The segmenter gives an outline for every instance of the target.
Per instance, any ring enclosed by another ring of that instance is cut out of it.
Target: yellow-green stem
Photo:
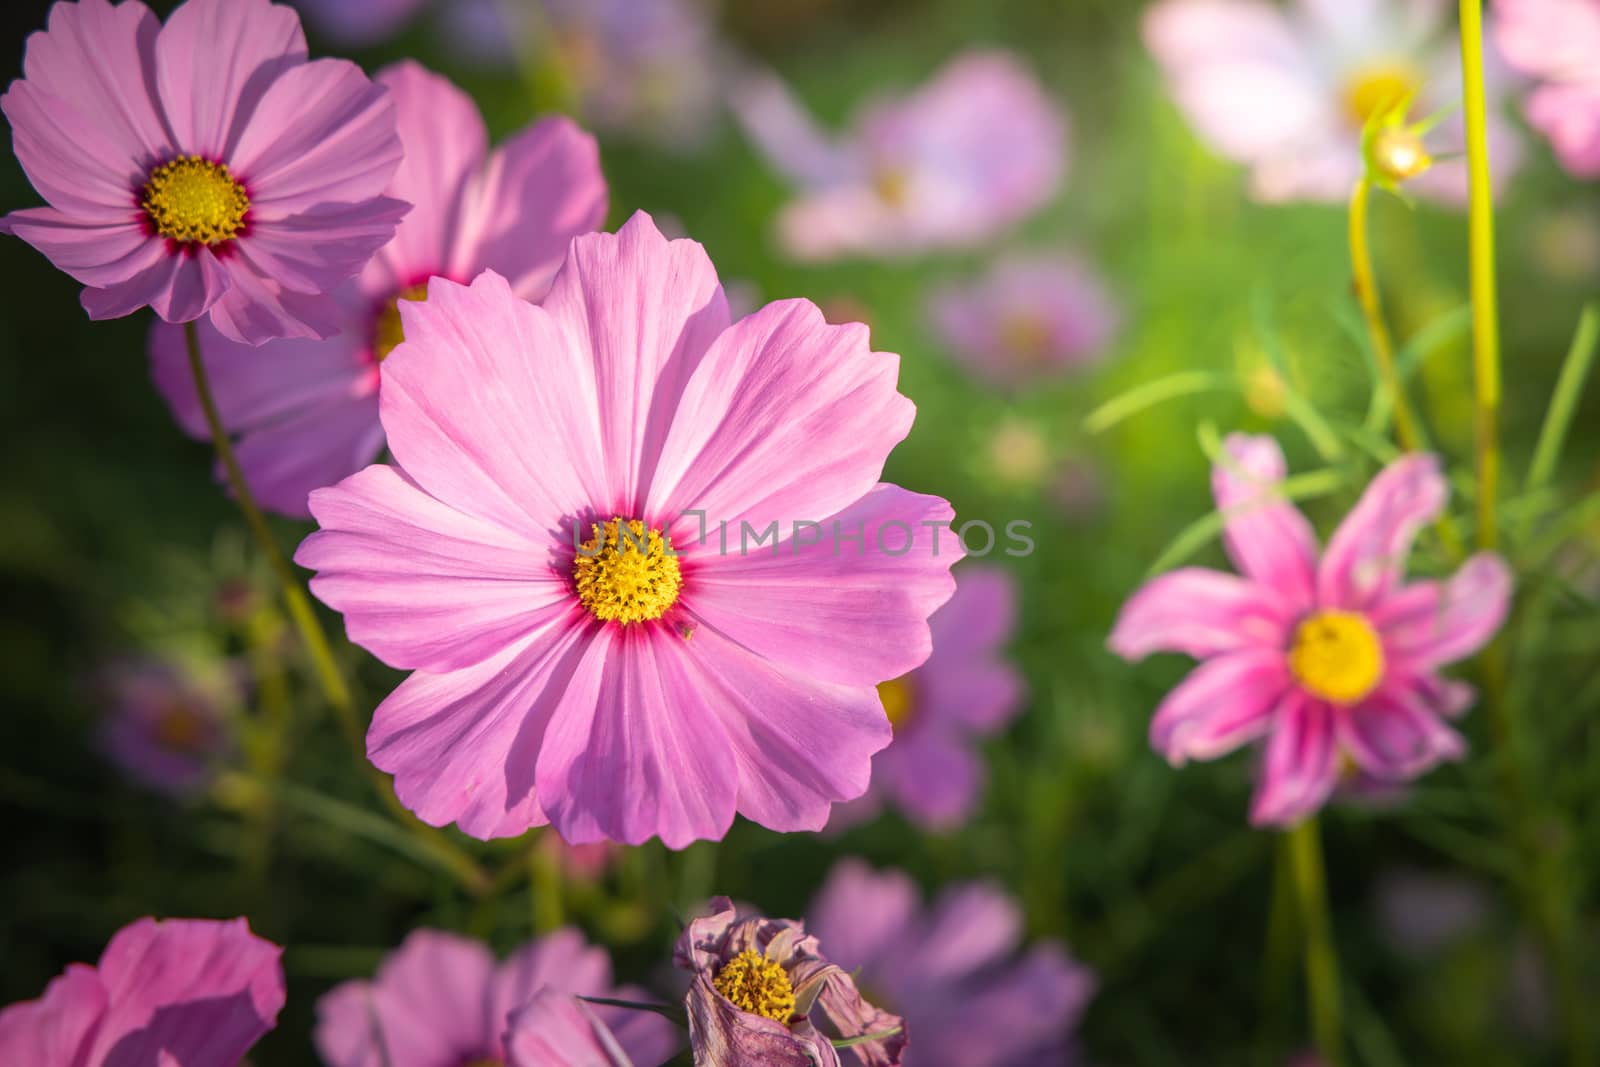
[[[562,874],[559,855],[546,846],[546,836],[556,833],[553,829],[547,828],[534,834],[529,857],[530,869],[530,899],[533,928],[536,935],[547,934],[561,927],[565,921]]]
[[[1323,856],[1317,820],[1311,816],[1289,831],[1289,851],[1302,933],[1308,1008],[1315,1044],[1325,1067],[1346,1067],[1343,1045],[1339,966],[1329,917]]]
[[[1348,213],[1348,240],[1355,293],[1362,311],[1383,386],[1390,394],[1397,441],[1408,452],[1422,449],[1422,440],[1398,371],[1393,342],[1383,315],[1376,275],[1373,267],[1368,236],[1368,215],[1372,183],[1364,175],[1356,184],[1351,196]]]

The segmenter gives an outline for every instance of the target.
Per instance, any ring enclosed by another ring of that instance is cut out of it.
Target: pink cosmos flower
[[[179,796],[189,795],[209,782],[215,765],[232,747],[231,716],[242,695],[237,675],[229,669],[203,676],[164,660],[149,658],[114,663],[98,678],[97,696],[109,704],[100,731],[101,748],[109,759],[134,780],[157,790]]]
[[[1014,899],[986,881],[952,885],[926,910],[913,880],[899,871],[876,872],[858,859],[838,861],[809,911],[808,926],[835,961],[878,1003],[903,1011],[915,1043],[905,1056],[906,1067],[1034,1067],[1077,1063],[1068,1038],[1096,989],[1095,977],[1054,942],[1042,942],[1018,956],[1024,919]]]
[[[886,798],[914,822],[928,829],[945,829],[962,823],[979,800],[984,776],[982,761],[972,746],[975,738],[998,731],[1019,713],[1027,690],[1019,672],[1003,657],[1003,648],[1016,628],[1016,584],[1003,569],[969,564],[958,572],[956,594],[930,618],[933,650],[926,662],[910,673],[878,685],[879,693],[894,731],[893,743],[874,757],[871,791],[863,798],[837,810],[832,825],[848,824],[873,815]]]
[[[244,918],[226,921],[180,919],[159,921],[145,917],[125,927],[112,937],[96,966],[73,964],[49,985],[40,999],[11,1005],[0,1012],[0,1063],[31,1067],[111,1067],[115,1065],[152,1064],[175,1067],[234,1067],[254,1043],[274,1026],[286,996],[279,947],[252,934]]]
[[[261,505],[291,517],[308,517],[307,494],[344,478],[376,459],[384,444],[378,401],[381,362],[403,338],[398,302],[425,299],[427,279],[438,275],[466,283],[488,268],[507,276],[518,296],[537,301],[546,293],[571,237],[591,231],[603,221],[608,195],[594,140],[565,118],[553,117],[535,123],[492,152],[476,104],[449,81],[408,60],[384,69],[376,79],[392,99],[406,156],[388,191],[416,205],[394,236],[335,297],[342,317],[341,333],[327,340],[286,340],[252,353],[211,328],[200,328],[202,352],[224,424],[238,439],[238,459]],[[182,329],[157,322],[150,343],[154,381],[186,433],[208,440],[209,430],[194,387]]]
[[[1119,318],[1108,289],[1085,262],[1067,255],[1043,256],[1010,256],[996,261],[982,278],[969,284],[940,288],[929,303],[929,315],[955,356],[976,379],[1001,388],[1018,388],[1063,373],[1082,369],[1103,359]]]
[[[509,1018],[543,989],[569,994],[639,1000],[644,994],[636,989],[613,989],[610,959],[603,948],[588,945],[578,931],[567,927],[528,944],[498,965],[487,945],[446,932],[424,929],[414,931],[380,966],[375,979],[346,981],[318,1000],[315,1043],[327,1067],[460,1067],[465,1064],[498,1064],[506,1062]],[[611,1025],[639,1067],[655,1067],[670,1057],[679,1044],[678,1031],[663,1017],[647,1012],[593,1005],[596,1017]]]
[[[1265,754],[1251,815],[1256,824],[1289,825],[1322,806],[1348,768],[1390,782],[1414,779],[1441,761],[1460,758],[1466,744],[1443,720],[1461,715],[1476,698],[1470,686],[1441,676],[1440,668],[1471,656],[1496,633],[1508,610],[1512,579],[1504,561],[1492,552],[1474,555],[1449,579],[1404,583],[1404,567],[1417,532],[1443,512],[1449,489],[1435,456],[1413,453],[1393,462],[1375,478],[1320,555],[1309,522],[1277,492],[1287,465],[1275,440],[1234,434],[1226,440],[1226,460],[1213,471],[1217,507],[1226,517],[1224,544],[1243,577],[1190,566],[1151,580],[1125,604],[1108,643],[1113,651],[1131,661],[1157,651],[1182,652],[1203,662],[1158,708],[1150,730],[1152,746],[1176,766],[1189,759],[1211,760],[1256,739],[1265,739]]]
[[[1563,166],[1574,175],[1587,178],[1600,177],[1600,58],[1600,0],[1496,0],[1494,10],[1497,17],[1495,41],[1510,64],[1541,82],[1528,98],[1524,107],[1530,123],[1550,140]]]
[[[740,919],[728,897],[712,899],[710,915],[690,922],[675,947],[674,963],[694,976],[685,1001],[695,1065],[705,1067],[841,1067],[841,1058],[831,1039],[850,1040],[883,1033],[887,1036],[851,1046],[852,1061],[866,1067],[900,1067],[909,1041],[902,1019],[865,1001],[850,974],[824,956],[817,937],[807,935],[802,922],[753,916]]]
[[[278,337],[326,337],[338,328],[337,306],[327,293],[351,276],[390,238],[408,205],[382,195],[402,155],[390,102],[353,63],[330,59],[310,61],[295,11],[263,0],[187,0],[163,24],[140,2],[83,1],[53,5],[48,29],[29,38],[22,77],[0,99],[22,169],[51,206],[12,212],[0,225],[44,253],[55,265],[86,286],[81,301],[92,319],[120,318],[148,304],[167,322],[187,322],[208,315],[215,328],[234,341],[253,346]]]
[[[874,101],[859,114],[848,137],[836,140],[819,130],[784,84],[771,74],[748,75],[730,92],[730,103],[751,137],[778,170],[800,187],[800,195],[779,216],[779,236],[789,254],[810,261],[848,255],[908,255],[932,249],[971,246],[997,236],[1048,203],[1060,186],[1067,164],[1067,125],[1061,110],[1029,70],[1007,52],[968,52],[949,63],[929,84],[906,96]]]
[[[1200,136],[1222,155],[1250,166],[1254,196],[1263,201],[1342,201],[1362,173],[1361,134],[1366,119],[1415,95],[1414,116],[1460,106],[1460,59],[1447,0],[1292,0],[1286,8],[1261,0],[1162,0],[1146,12],[1143,37],[1170,81],[1176,101]],[[1458,160],[1439,162],[1406,187],[1452,204],[1466,201],[1466,167]],[[1520,163],[1521,142],[1491,102],[1489,136],[1497,189]],[[1458,150],[1463,143],[1458,112],[1436,135],[1448,147]],[[1493,93],[1506,89],[1505,77],[1494,76],[1488,89]]]
[[[655,1067],[662,1061],[653,1048],[640,1052],[640,1043],[634,1031],[641,1027],[659,1027],[665,1020],[640,1011],[612,1012],[611,1026],[601,1016],[603,1009],[572,995],[547,987],[510,1015],[506,1044],[508,1067]]]
[[[961,555],[947,502],[877,482],[887,453],[908,433],[915,407],[896,391],[897,357],[870,351],[864,327],[830,326],[807,300],[776,302],[732,324],[715,271],[699,244],[665,240],[642,212],[616,233],[577,237],[542,306],[519,301],[503,278],[487,271],[468,287],[434,278],[425,303],[402,303],[405,340],[386,361],[379,410],[397,466],[374,466],[310,497],[320,527],[298,550],[317,596],[345,615],[350,637],[390,665],[415,672],[378,708],[367,739],[370,759],[394,775],[398,796],[424,820],[488,839],[550,822],[568,842],[662,840],[672,848],[725,834],[736,811],[774,830],[820,829],[832,803],[865,791],[872,757],[892,736],[875,686],[922,663],[932,647],[927,618],[954,589],[947,569]]]
[[[295,0],[296,6],[301,9],[316,29],[344,45],[363,46],[376,44],[397,33],[430,4],[431,0]]]

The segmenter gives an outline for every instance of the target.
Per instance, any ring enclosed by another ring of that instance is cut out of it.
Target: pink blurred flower
[[[1378,780],[1405,781],[1464,753],[1465,743],[1443,720],[1461,715],[1476,699],[1470,685],[1440,676],[1440,668],[1473,655],[1498,631],[1508,609],[1512,578],[1503,560],[1493,552],[1473,555],[1452,578],[1403,584],[1405,563],[1418,530],[1442,513],[1449,489],[1435,456],[1411,453],[1379,473],[1320,555],[1310,524],[1278,491],[1287,465],[1273,439],[1234,434],[1212,478],[1217,506],[1227,518],[1223,543],[1244,578],[1192,566],[1152,579],[1125,604],[1108,643],[1114,652],[1132,661],[1159,650],[1185,653],[1203,662],[1158,708],[1150,732],[1152,746],[1176,766],[1190,759],[1210,760],[1264,737],[1265,755],[1251,816],[1256,824],[1289,825],[1316,811],[1327,800],[1348,765]]]
[[[915,1043],[905,1056],[906,1067],[1031,1067],[1074,1063],[1069,1037],[1096,988],[1095,977],[1054,942],[1043,942],[1019,955],[1024,919],[1015,901],[991,883],[973,882],[949,886],[932,906],[924,909],[917,886],[899,871],[876,872],[858,859],[837,862],[809,912],[808,925],[834,961],[875,998],[904,1012]]]
[[[373,466],[310,498],[322,530],[306,539],[296,559],[319,573],[311,588],[345,617],[350,636],[391,666],[416,671],[377,709],[367,742],[372,761],[395,776],[398,796],[424,820],[488,839],[549,822],[571,844],[610,839],[635,844],[658,834],[670,848],[725,834],[736,811],[774,830],[820,829],[833,802],[863,793],[874,753],[892,737],[875,685],[920,665],[932,647],[926,619],[952,592],[948,567],[960,557],[947,502],[877,482],[886,456],[910,428],[915,408],[896,391],[897,357],[870,351],[864,327],[830,325],[803,299],[770,304],[733,325],[714,269],[699,244],[666,241],[641,212],[617,233],[578,237],[542,306],[524,303],[491,271],[466,287],[435,278],[427,302],[401,304],[407,339],[385,363],[380,415],[398,466]],[[744,525],[766,545],[738,544]]]
[[[620,846],[608,841],[576,845],[567,844],[554,830],[548,830],[542,834],[536,847],[548,858],[565,877],[583,881],[594,881],[606,872],[622,851]]]
[[[376,79],[391,95],[406,156],[390,187],[390,194],[416,204],[391,241],[367,263],[355,280],[335,293],[342,318],[341,332],[327,341],[288,339],[253,354],[213,329],[200,328],[203,356],[225,426],[238,438],[238,458],[261,506],[292,517],[309,517],[307,497],[312,490],[330,485],[376,459],[385,442],[377,404],[381,362],[403,338],[397,302],[425,299],[427,280],[435,275],[466,283],[488,268],[507,276],[519,297],[542,299],[572,237],[595,229],[605,217],[607,193],[594,140],[563,117],[542,119],[490,152],[485,127],[473,100],[447,80],[408,60],[382,70]],[[192,436],[208,440],[210,432],[193,383],[182,329],[156,322],[150,340],[153,379],[181,426]]]
[[[1415,93],[1414,114],[1460,106],[1460,59],[1446,0],[1292,0],[1286,9],[1262,0],[1161,0],[1144,15],[1144,40],[1166,73],[1178,104],[1201,137],[1222,155],[1250,166],[1254,196],[1263,201],[1342,201],[1363,172],[1360,131],[1369,116]],[[1406,186],[1447,203],[1465,203],[1466,167],[1458,160],[1440,162]],[[1496,188],[1504,184],[1520,163],[1521,141],[1490,102],[1490,143]],[[1440,126],[1439,139],[1458,151],[1463,143],[1459,115]],[[1508,89],[1508,81],[1491,62],[1491,94]]]
[[[250,1047],[274,1026],[286,996],[279,947],[252,934],[244,918],[226,921],[144,918],[125,927],[112,937],[96,966],[73,964],[49,985],[40,999],[10,1005],[0,1013],[0,1063],[31,1067],[99,1067],[103,1065],[152,1064],[175,1067],[235,1067]]]
[[[527,944],[498,965],[486,944],[429,928],[416,930],[380,965],[375,979],[346,981],[318,1000],[315,1040],[321,1059],[331,1067],[459,1067],[464,1064],[505,1062],[510,1016],[545,988],[561,993],[637,1000],[643,997],[641,990],[613,987],[610,960],[604,948],[588,945],[578,931],[567,927]],[[610,1025],[639,1067],[654,1067],[668,1059],[679,1044],[678,1031],[665,1019],[652,1013],[595,1005],[593,1014]]]
[[[998,731],[1020,712],[1026,690],[1021,676],[1003,656],[1003,648],[1017,626],[1016,584],[1003,569],[970,564],[958,570],[956,594],[930,618],[934,649],[925,663],[908,674],[880,684],[878,689],[894,730],[893,743],[874,757],[871,791],[860,800],[838,808],[832,826],[847,825],[873,815],[886,798],[914,822],[931,830],[959,825],[977,804],[984,779],[983,762],[974,749],[975,738]]]
[[[1529,122],[1550,140],[1563,166],[1574,175],[1587,178],[1600,177],[1600,3],[1595,0],[1496,0],[1494,11],[1497,18],[1495,40],[1509,64],[1541,82],[1526,100],[1525,109]]]
[[[610,1026],[600,1013],[606,1010],[567,993],[545,986],[524,1006],[511,1013],[506,1041],[507,1067],[656,1067],[661,1061],[653,1046],[639,1040],[639,1028],[659,1029],[664,1024],[671,1033],[671,1026],[658,1017],[639,1011],[611,1011]],[[672,1046],[663,1046],[667,1056]]]
[[[337,306],[328,294],[391,238],[407,204],[381,196],[402,155],[389,99],[354,64],[334,59],[310,60],[295,11],[260,0],[187,0],[163,25],[142,3],[83,0],[53,5],[48,29],[29,38],[22,79],[13,82],[0,104],[12,126],[15,152],[29,179],[51,206],[12,212],[0,225],[44,253],[58,267],[86,286],[81,301],[92,319],[119,318],[147,305],[168,322],[187,322],[206,315],[221,334],[248,346],[281,337],[326,337],[338,328]]]
[[[135,780],[154,789],[182,797],[208,784],[216,762],[231,749],[233,741],[230,718],[240,699],[239,680],[232,671],[222,670],[207,678],[165,660],[146,658],[113,663],[97,679],[97,698],[106,702],[107,709],[100,728],[100,745],[107,758]]]
[[[379,43],[398,32],[430,4],[431,0],[293,0],[316,29],[343,45],[360,47]]]
[[[797,258],[815,260],[848,255],[907,255],[933,249],[972,246],[1001,234],[1049,202],[1060,186],[1067,163],[1066,121],[1058,105],[1019,60],[1004,52],[968,52],[951,61],[930,83],[905,96],[874,101],[857,116],[849,135],[835,140],[817,128],[785,85],[771,74],[750,74],[731,90],[730,101],[746,130],[775,167],[800,188],[799,195],[779,216],[779,236],[786,250]]]
[[[1090,267],[1075,256],[1012,256],[995,261],[985,276],[970,284],[940,288],[929,303],[929,315],[953,353],[973,376],[991,385],[1015,389],[1063,373],[1082,369],[1103,359],[1119,318],[1109,291]]]
[[[690,922],[674,950],[674,963],[694,977],[685,1001],[695,1065],[705,1067],[840,1067],[840,1058],[829,1038],[848,1039],[895,1030],[892,1036],[852,1046],[851,1053],[862,1067],[896,1067],[902,1063],[909,1037],[900,1018],[865,1001],[848,972],[826,958],[816,937],[807,935],[802,922],[753,916],[739,919],[732,903],[724,896],[711,900],[711,915]],[[818,1028],[813,1015],[819,1011],[828,1032]]]
[[[1435,873],[1413,868],[1402,868],[1386,872],[1379,878],[1376,889],[1376,908],[1380,925],[1388,942],[1405,955],[1419,959],[1434,955],[1484,926],[1492,910],[1492,898],[1486,885],[1458,874]]]

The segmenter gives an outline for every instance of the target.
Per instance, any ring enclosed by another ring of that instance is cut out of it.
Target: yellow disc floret
[[[659,619],[677,600],[682,580],[677,558],[669,553],[670,547],[659,529],[646,527],[641,521],[615,518],[602,524],[591,524],[593,536],[579,547],[574,562],[574,578],[580,602],[598,619],[627,624]]]
[[[402,300],[418,302],[426,302],[428,293],[426,283],[419,283],[403,290],[392,299],[384,304],[378,315],[373,328],[373,355],[377,362],[382,362],[404,339],[403,327],[398,304]]]
[[[748,948],[723,965],[714,977],[713,984],[716,991],[742,1010],[786,1024],[795,1011],[795,997],[789,977],[781,965]]]
[[[1354,126],[1361,127],[1378,112],[1395,108],[1406,102],[1420,90],[1422,83],[1421,75],[1410,65],[1402,61],[1390,61],[1373,63],[1356,69],[1344,82],[1343,101],[1346,116]]]
[[[1382,647],[1377,634],[1364,616],[1351,612],[1328,610],[1311,615],[1298,625],[1288,656],[1290,669],[1301,686],[1313,695],[1338,704],[1354,704],[1369,695],[1382,679],[1385,665]]]
[[[226,165],[209,161],[198,156],[188,155],[178,157],[154,169],[143,187],[141,205],[152,221],[159,236],[182,243],[197,242],[212,246],[231,240],[243,229],[250,201],[243,186],[232,177]]]
[[[876,688],[892,728],[898,731],[910,720],[914,712],[914,702],[912,688],[908,680],[904,677],[880,683]]]

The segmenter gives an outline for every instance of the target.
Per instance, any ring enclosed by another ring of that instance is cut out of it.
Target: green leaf
[[[1091,434],[1102,433],[1128,418],[1165,401],[1209,391],[1235,391],[1235,384],[1231,378],[1217,372],[1199,371],[1184,371],[1134,388],[1108,401],[1093,411],[1084,421],[1084,429]]]

